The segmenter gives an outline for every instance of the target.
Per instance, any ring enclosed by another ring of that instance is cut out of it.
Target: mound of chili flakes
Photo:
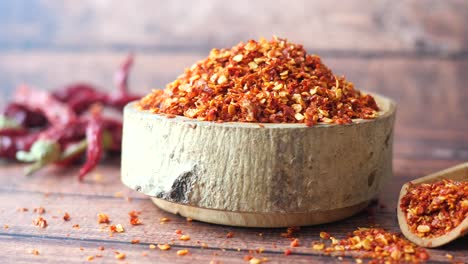
[[[416,186],[410,185],[407,190],[407,194],[402,197],[400,207],[405,214],[409,228],[412,232],[420,237],[435,237],[443,235],[456,227],[468,217],[468,182],[461,182],[443,179],[444,180],[428,184],[423,184]]]
[[[307,54],[303,46],[289,42],[287,40],[274,37],[270,42],[263,39],[259,41],[250,40],[246,43],[241,43],[230,49],[213,49],[207,58],[196,63],[163,90],[154,90],[139,102],[139,109],[172,116],[177,115],[209,121],[224,121],[274,123],[306,123],[309,127],[319,122],[345,124],[357,118],[370,119],[377,117],[379,109],[373,97],[354,89],[354,85],[343,77],[335,76],[329,68],[323,64],[319,56]]]

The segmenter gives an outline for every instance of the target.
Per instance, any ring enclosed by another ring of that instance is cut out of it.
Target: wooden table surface
[[[396,215],[396,200],[402,183],[411,179],[432,168],[431,164],[442,167],[448,167],[456,162],[449,160],[444,161],[427,159],[412,162],[412,174],[405,173],[405,165],[407,161],[396,159],[395,164],[396,175],[383,191],[378,201],[363,212],[348,219],[334,223],[302,228],[295,235],[301,242],[298,248],[290,248],[290,240],[281,236],[285,229],[242,228],[214,225],[193,221],[188,223],[185,218],[167,213],[159,209],[145,196],[130,190],[120,183],[118,160],[112,161],[102,165],[81,184],[76,178],[77,169],[65,171],[55,168],[49,168],[29,178],[22,176],[21,167],[14,164],[4,165],[0,173],[0,244],[2,248],[0,263],[26,263],[35,262],[60,263],[76,263],[85,262],[88,256],[103,255],[92,262],[105,263],[116,263],[115,255],[116,251],[126,254],[126,259],[121,263],[208,263],[213,260],[223,263],[244,263],[243,257],[249,255],[259,258],[267,257],[270,263],[308,263],[343,262],[332,256],[325,256],[321,253],[311,249],[311,242],[319,239],[319,231],[325,231],[341,238],[358,227],[379,226],[394,232],[399,231]],[[445,255],[452,254],[456,261],[468,262],[468,236],[439,249],[429,250],[432,262],[451,262]],[[97,222],[97,213],[105,213],[111,218],[111,224],[122,224],[126,231],[110,236],[107,228]],[[33,209],[42,207],[46,210],[42,217],[49,223],[46,229],[35,227],[32,222],[38,215]],[[140,218],[143,224],[138,226],[130,226],[128,213],[133,210],[141,211]],[[148,248],[150,244],[162,243],[173,244],[169,251]],[[192,238],[188,241],[179,241],[175,230],[181,230]],[[176,251],[180,249],[188,249],[190,253],[185,256],[177,256]],[[354,263],[351,255],[347,252],[342,261]],[[71,221],[63,221],[64,212],[70,213]],[[293,253],[288,256],[283,255],[285,249],[291,249]],[[262,254],[250,252],[261,248],[265,249]],[[159,219],[168,217],[170,221],[162,224]],[[39,256],[29,252],[35,249],[39,250]],[[233,238],[227,238],[227,232],[233,232]],[[140,244],[132,244],[133,239],[138,239]],[[27,208],[26,213],[18,209]],[[102,245],[106,249],[98,250]]]
[[[53,89],[74,81],[87,81],[106,89],[112,89],[112,74],[129,50],[136,53],[136,62],[130,81],[132,91],[147,93],[153,88],[162,88],[194,62],[206,56],[212,47],[229,47],[242,40],[275,34],[305,45],[308,51],[322,56],[324,61],[336,74],[344,75],[360,89],[383,94],[395,100],[398,106],[394,140],[394,176],[383,191],[378,202],[365,211],[346,220],[331,224],[303,228],[296,234],[302,244],[289,256],[284,256],[283,251],[289,248],[289,240],[280,236],[284,229],[251,229],[227,227],[187,221],[183,218],[165,213],[154,206],[149,199],[128,189],[119,182],[119,157],[106,161],[81,184],[76,180],[77,168],[66,171],[51,167],[29,178],[22,176],[22,166],[12,163],[0,163],[0,263],[29,263],[33,262],[72,263],[86,262],[88,256],[103,255],[92,262],[115,263],[114,251],[125,253],[127,257],[118,263],[179,263],[220,261],[224,263],[242,263],[245,255],[267,257],[270,263],[283,262],[305,263],[338,261],[335,257],[324,256],[310,248],[311,241],[318,239],[319,231],[326,231],[340,237],[360,226],[379,225],[392,231],[398,231],[395,209],[399,190],[403,182],[464,162],[468,160],[468,24],[468,2],[464,0],[430,1],[407,0],[396,3],[392,1],[296,1],[294,6],[287,1],[254,1],[240,0],[228,3],[214,0],[204,0],[192,5],[183,0],[165,1],[138,0],[106,1],[85,0],[81,1],[29,0],[29,1],[0,1],[0,107],[5,104],[17,84],[26,83],[45,89]],[[429,250],[432,262],[448,262],[447,252],[457,260],[468,262],[468,239],[464,238],[442,248]],[[109,215],[113,224],[121,223],[127,231],[112,236],[98,224],[96,215],[101,212]],[[32,222],[38,215],[32,210],[41,206],[47,211],[43,216],[49,224],[45,229],[36,228]],[[130,226],[128,214],[132,210],[141,211],[142,226]],[[170,251],[149,249],[151,243],[174,243]],[[177,228],[190,235],[191,241],[177,241]],[[187,248],[190,255],[177,256],[175,251]],[[72,219],[66,223],[62,218],[67,211]],[[161,217],[169,217],[171,221],[160,225]],[[260,248],[265,249],[262,254],[248,252]],[[355,262],[347,254],[342,261]],[[34,249],[40,250],[39,256],[28,252]],[[227,232],[234,232],[234,237],[226,238]],[[140,244],[131,244],[133,239],[140,239]],[[28,212],[19,212],[17,208],[27,208]]]

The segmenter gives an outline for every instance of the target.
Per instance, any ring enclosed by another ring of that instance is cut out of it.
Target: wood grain
[[[51,260],[62,259],[65,254],[71,262],[81,262],[85,256],[95,254],[99,246],[122,251],[129,254],[129,262],[133,259],[146,260],[138,255],[147,250],[150,243],[173,243],[173,249],[167,253],[156,251],[153,257],[163,261],[174,256],[176,249],[189,248],[192,253],[193,260],[203,260],[215,253],[225,262],[229,263],[228,259],[240,260],[251,249],[264,248],[266,253],[261,255],[269,258],[273,261],[293,261],[297,258],[284,259],[282,251],[289,248],[290,240],[280,236],[285,229],[238,228],[213,225],[197,222],[188,222],[183,218],[166,213],[156,208],[149,199],[135,199],[130,202],[123,201],[119,198],[110,196],[78,196],[72,193],[50,193],[7,190],[2,189],[0,193],[0,227],[8,224],[9,228],[0,230],[0,242],[7,247],[7,252],[15,253],[19,260],[30,260],[35,258],[26,251],[32,247],[44,251],[37,259]],[[375,204],[366,211],[348,219],[330,224],[303,228],[295,235],[301,240],[301,246],[293,249],[293,256],[299,255],[301,259],[315,260],[319,262],[333,260],[332,258],[320,257],[320,253],[310,250],[310,243],[319,239],[318,235],[320,231],[328,231],[340,238],[358,226],[378,225],[393,231],[398,231],[394,203],[402,182],[408,179],[403,177],[392,182],[382,195],[380,201],[385,207]],[[429,251],[433,261],[448,261],[444,255],[448,252],[461,261],[468,261],[462,250],[465,238],[443,248]],[[113,224],[122,223],[127,232],[117,233],[110,237],[107,229],[101,230],[96,215],[101,212],[108,214]],[[50,223],[46,229],[39,229],[32,224],[32,220],[37,216],[31,209],[43,206],[47,212],[42,216]],[[140,226],[130,226],[127,213],[132,210],[141,211],[140,219],[144,223]],[[179,241],[175,232],[176,228],[191,236],[190,241]],[[72,218],[69,222],[63,221],[61,217],[66,210]],[[158,220],[166,216],[172,220],[161,225]],[[198,250],[203,242],[208,244],[208,250],[204,251]],[[118,170],[114,168],[107,172],[117,178]],[[131,245],[132,239],[140,239],[140,245]],[[29,212],[17,212],[18,207],[28,208]],[[234,238],[226,238],[227,232],[234,232]],[[106,262],[111,257],[113,253],[105,252]],[[11,176],[1,171],[0,178]],[[80,224],[80,229],[73,229],[73,224]],[[85,247],[84,251],[80,251],[78,247]],[[59,179],[57,184],[65,184]],[[7,253],[7,257],[13,257]]]
[[[29,1],[3,1],[0,5],[0,49],[61,49],[69,50],[83,49],[87,50],[104,49],[189,50],[200,50],[206,52],[212,47],[227,47],[237,43],[241,40],[256,39],[261,36],[269,37],[275,34],[302,43],[307,47],[320,50],[344,51],[344,54],[354,56],[356,51],[364,52],[387,51],[435,52],[439,54],[466,52],[468,45],[467,35],[468,3],[462,0],[438,1],[422,1],[412,0],[399,2],[354,0],[350,1],[297,1],[292,4],[288,1],[253,1],[242,0],[225,3],[213,0],[202,0],[190,5],[184,0],[169,1],[131,0],[121,1],[117,4],[111,2],[89,0],[83,1],[31,0]]]

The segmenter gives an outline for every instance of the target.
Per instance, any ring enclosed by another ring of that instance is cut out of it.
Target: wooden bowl
[[[396,107],[392,101],[382,96],[373,95],[381,109],[379,117],[372,120],[357,120],[347,125],[325,124],[308,127],[304,124],[263,124],[232,122],[218,123],[195,120],[180,116],[169,118],[137,109],[134,102],[124,108],[124,118],[121,177],[124,184],[133,189],[151,196],[154,203],[163,210],[204,222],[236,226],[261,227],[278,227],[312,225],[336,221],[351,216],[366,207],[384,185],[385,181],[392,175],[392,155],[393,129]]]

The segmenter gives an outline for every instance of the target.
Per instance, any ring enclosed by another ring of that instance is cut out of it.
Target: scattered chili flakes
[[[99,245],[98,250],[103,251],[105,250],[105,247],[104,246],[100,246]]]
[[[330,238],[330,234],[326,232],[320,232],[320,238],[325,239],[329,239]]]
[[[37,207],[39,208],[35,208],[34,207],[33,212],[41,215],[45,213],[47,211],[42,207]]]
[[[122,260],[126,258],[126,255],[124,253],[116,252],[115,253],[115,258],[119,260]]]
[[[130,224],[133,225],[141,225],[142,223],[140,219],[139,220],[139,215],[142,213],[139,211],[132,210],[132,211],[128,213],[130,217]]]
[[[97,215],[98,219],[98,223],[101,224],[109,224],[110,222],[110,220],[107,214],[103,213],[98,213]]]
[[[80,227],[80,225],[78,224],[74,224],[72,227],[75,229],[79,229]]]
[[[233,238],[234,237],[234,233],[232,232],[228,232],[226,235],[227,238]]]
[[[115,233],[115,232],[120,233],[124,232],[125,231],[124,227],[120,224],[116,224],[118,225],[113,225],[109,226],[109,228],[110,232]]]
[[[254,256],[249,255],[245,255],[243,258],[244,261],[249,261],[254,258],[252,257]]]
[[[95,256],[91,255],[89,256],[87,256],[86,259],[88,261],[90,261],[94,260]]]
[[[290,246],[293,247],[298,247],[299,245],[299,240],[297,239],[295,239],[291,241]]]
[[[27,208],[18,208],[17,211],[20,212],[26,212],[30,210]]]
[[[165,90],[156,90],[139,101],[139,108],[154,113],[165,114],[169,119],[175,115],[208,121],[252,122],[259,123],[304,123],[309,126],[319,123],[351,123],[352,119],[359,118],[371,119],[377,117],[379,109],[373,97],[365,94],[354,88],[354,85],[343,77],[336,76],[321,60],[319,56],[307,54],[302,45],[289,42],[285,39],[274,37],[270,42],[263,39],[259,41],[250,40],[246,43],[240,43],[231,49],[212,49],[207,58],[194,64],[175,80],[167,85]]]
[[[288,227],[286,232],[285,233],[281,233],[281,236],[284,237],[289,238],[293,238],[295,232],[299,231],[301,229],[298,227]]]
[[[284,255],[287,256],[291,255],[292,253],[293,252],[289,249],[287,249],[284,251]]]
[[[262,260],[254,257],[255,258],[250,259],[249,263],[252,264],[259,264],[263,261]]]
[[[179,238],[179,240],[186,241],[190,240],[190,236],[188,235],[181,235]]]
[[[160,219],[160,224],[162,224],[170,221],[170,218],[164,217]]]
[[[400,234],[388,232],[381,228],[360,228],[350,233],[345,239],[338,240],[331,236],[330,235],[331,245],[322,249],[323,252],[328,253],[339,251],[355,251],[359,253],[362,253],[355,257],[358,262],[360,258],[371,258],[375,260],[380,260],[386,262],[402,261],[409,262],[421,262],[427,260],[429,257],[425,249],[417,246],[404,238]],[[320,241],[315,245],[320,245]]]
[[[188,254],[189,252],[190,251],[186,249],[182,249],[180,250],[179,250],[175,253],[179,256],[183,256]]]
[[[178,229],[179,230],[175,230],[175,233],[179,235],[180,235],[184,232],[183,231]]]
[[[159,244],[157,245],[159,249],[164,251],[167,250],[168,250],[172,247],[168,244]]]
[[[323,243],[315,243],[312,245],[312,249],[315,250],[323,250],[325,248],[325,244]]]
[[[63,218],[64,221],[69,221],[71,219],[69,214],[66,212],[65,211]]]
[[[140,240],[138,239],[133,239],[131,242],[131,244],[136,244],[140,243]]]
[[[37,216],[37,218],[33,220],[33,224],[38,227],[41,228],[46,228],[48,226],[47,221],[43,218],[39,216],[38,218]]]
[[[440,236],[450,231],[455,228],[468,217],[468,181],[462,182],[444,179],[433,183],[426,183],[415,186],[411,184],[407,189],[407,193],[401,199],[400,207],[405,214],[408,226],[413,233],[420,237],[435,237]]]
[[[39,250],[35,249],[31,249],[33,250],[29,250],[29,253],[35,255],[40,255],[40,254]]]

